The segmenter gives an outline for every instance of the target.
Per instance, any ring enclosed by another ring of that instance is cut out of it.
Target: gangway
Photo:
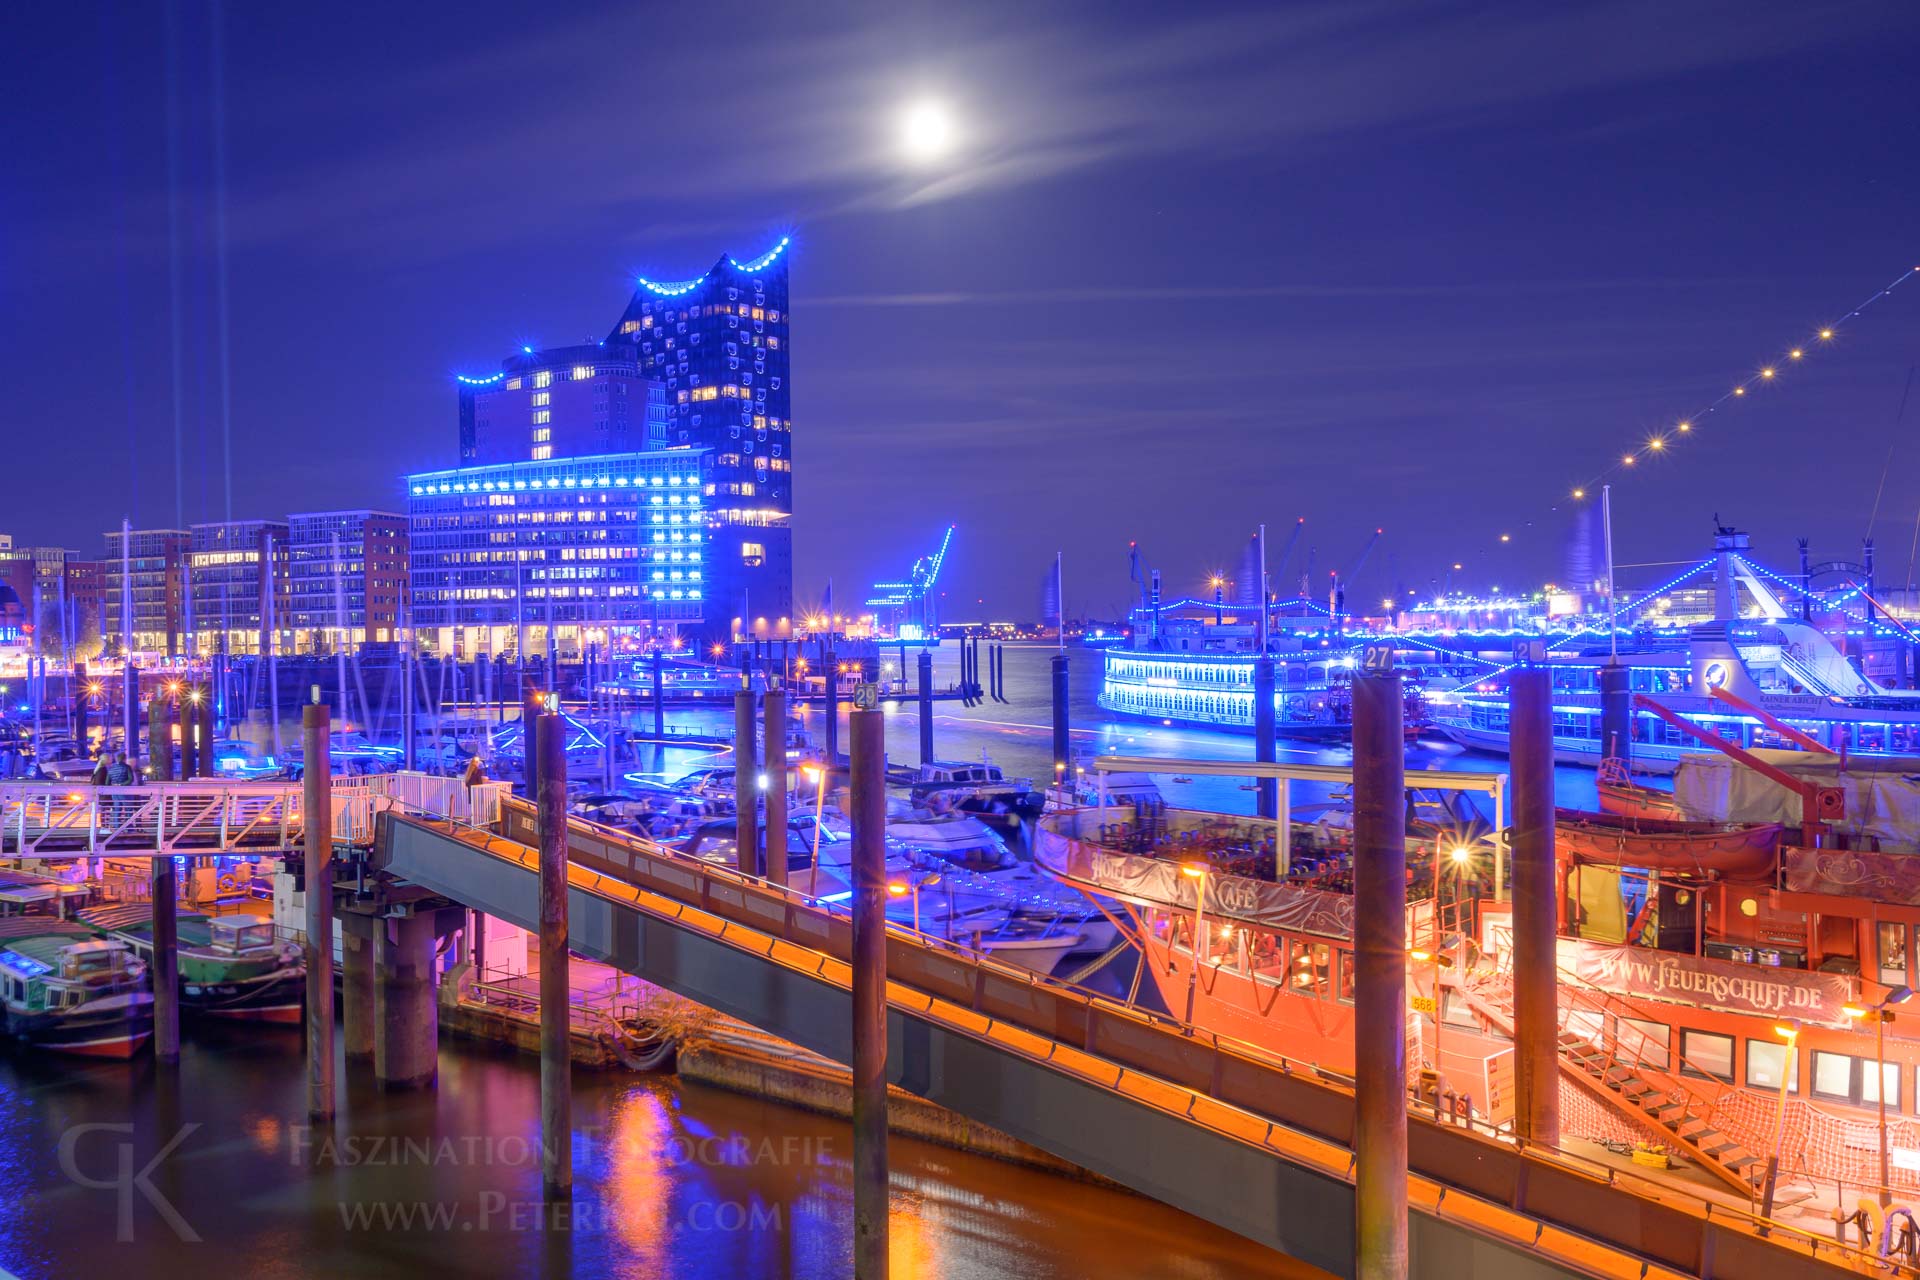
[[[898,928],[888,930],[889,1080],[912,1092],[1202,1218],[1340,1275],[1353,1272],[1353,1094],[1342,1078]],[[1604,1167],[1415,1114],[1410,1117],[1410,1249],[1414,1276],[1827,1276],[1889,1273],[1878,1259],[1776,1223],[1767,1237],[1747,1214],[1652,1185],[1637,1187]],[[796,892],[595,824],[569,821],[569,947],[843,1063],[850,1062],[851,921]],[[508,800],[496,831],[390,809],[379,816],[368,867],[528,928],[538,927],[537,853],[532,808]]]
[[[301,782],[200,779],[119,787],[43,782],[0,784],[0,857],[23,859],[235,855],[269,853],[297,847],[305,830],[304,794]],[[511,790],[507,783],[481,783],[469,788],[459,781],[415,772],[332,779],[330,813],[335,842],[366,843],[372,838],[374,813],[390,807],[452,815],[463,820],[496,821],[499,799]]]

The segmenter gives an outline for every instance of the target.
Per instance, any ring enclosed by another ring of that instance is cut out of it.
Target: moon
[[[900,141],[905,154],[916,163],[930,163],[951,152],[957,140],[957,129],[953,116],[944,103],[930,99],[924,99],[909,105],[900,118]]]

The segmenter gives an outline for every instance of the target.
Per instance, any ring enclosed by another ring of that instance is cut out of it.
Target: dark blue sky
[[[1355,591],[1427,586],[1457,560],[1468,583],[1536,584],[1560,575],[1569,490],[1917,265],[1920,121],[1911,97],[1920,18],[1899,4],[758,5],[261,5],[179,4],[27,9],[11,20],[0,69],[11,126],[0,164],[0,332],[14,369],[0,416],[8,478],[0,531],[93,551],[123,513],[149,526],[223,515],[222,428],[231,431],[233,514],[401,503],[397,475],[454,461],[454,370],[486,370],[517,346],[603,335],[640,273],[674,279],[792,232],[798,587],[807,596],[834,574],[841,601],[958,525],[947,615],[1034,616],[1045,565],[1064,549],[1069,609],[1115,612],[1125,604],[1130,537],[1180,590],[1225,567],[1259,520],[1281,535],[1303,514],[1319,571],[1350,566],[1376,525],[1387,530]],[[1614,488],[1622,563],[1696,556],[1719,516],[1753,530],[1761,557],[1787,568],[1802,533],[1823,557],[1853,556],[1872,521],[1885,580],[1904,576],[1920,500],[1920,405],[1896,428],[1904,383],[1920,352],[1920,279],[1844,326],[1834,343]],[[893,145],[899,111],[923,95],[950,103],[966,143],[947,164],[909,167]],[[186,467],[175,499],[175,416]]]

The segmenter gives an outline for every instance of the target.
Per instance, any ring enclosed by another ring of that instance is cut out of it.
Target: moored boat
[[[298,947],[277,941],[271,919],[249,914],[209,916],[183,911],[176,916],[181,1010],[193,1015],[297,1025],[303,1018],[306,969]],[[89,909],[80,913],[82,921],[124,943],[150,965],[152,958],[152,905],[137,903]]]
[[[0,921],[0,1003],[6,1034],[26,1045],[64,1053],[109,1058],[130,1058],[152,1034],[152,995],[146,988],[146,967],[125,943],[104,937],[80,923],[42,916],[18,916]]]

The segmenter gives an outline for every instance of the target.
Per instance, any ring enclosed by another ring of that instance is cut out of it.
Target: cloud
[[[230,227],[236,245],[310,244],[377,256],[455,256],[558,233],[651,243],[737,226],[714,213],[749,203],[803,221],[933,203],[1039,183],[1118,161],[1259,156],[1262,163],[1301,162],[1358,133],[1456,130],[1518,107],[1625,85],[1674,81],[1858,36],[1868,20],[1856,9],[1809,5],[1773,12],[1725,2],[1681,6],[1621,0],[1582,6],[1373,3],[1291,6],[1210,15],[1157,7],[1130,20],[1108,5],[894,11],[771,8],[745,33],[729,14],[620,10],[494,34],[429,61],[410,60],[344,95],[332,64],[286,80],[236,65],[232,79],[233,180]],[[911,168],[894,154],[891,133],[899,104],[930,93],[948,99],[971,141],[943,172]],[[304,39],[346,41],[349,61],[369,39],[357,17],[301,17],[318,25]],[[1630,127],[1655,127],[1657,99]],[[1621,126],[1613,115],[1592,121],[1596,135]]]

